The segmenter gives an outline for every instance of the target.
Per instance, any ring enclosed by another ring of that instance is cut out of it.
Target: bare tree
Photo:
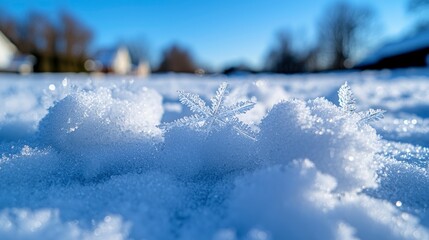
[[[20,24],[14,18],[2,10],[0,8],[0,31],[4,34],[15,44],[17,44],[19,40],[18,25]]]
[[[366,7],[355,6],[346,2],[338,2],[328,7],[323,15],[319,28],[319,46],[322,56],[325,61],[322,67],[330,69],[342,69],[351,67],[353,59],[359,50],[365,47],[368,39],[368,35],[371,34],[371,28],[374,17],[374,13],[370,8]]]
[[[417,32],[424,31],[428,29],[429,29],[429,0],[410,0],[408,5],[408,9],[409,11],[417,16],[417,20],[416,29]]]
[[[21,53],[34,55],[37,60],[33,70],[40,72],[80,71],[84,71],[84,61],[86,60],[88,48],[92,37],[91,31],[69,14],[63,12],[59,17],[60,21],[54,23],[44,14],[36,12],[30,12],[24,21],[19,22],[5,14],[0,13],[0,29],[18,48]]]
[[[195,73],[197,67],[193,60],[191,54],[187,50],[183,48],[175,44],[165,50],[158,70],[160,72],[170,72],[170,71],[174,72]]]
[[[18,48],[24,53],[34,55],[38,60],[36,63],[35,70],[44,72],[48,72],[57,71],[58,66],[57,51],[58,33],[55,27],[46,16],[40,13],[33,12],[29,14],[28,18],[24,26],[24,30],[21,34],[21,43]]]
[[[297,49],[293,45],[292,35],[286,31],[280,31],[277,35],[275,44],[269,52],[267,56],[266,65],[265,67],[267,71],[279,73],[292,73],[303,72],[305,69],[305,58],[302,53],[299,53]]]
[[[63,11],[60,15],[60,26],[59,28],[60,40],[58,45],[62,60],[62,64],[60,67],[60,71],[84,71],[84,64],[89,45],[92,38],[92,32],[70,14]]]
[[[307,43],[300,38],[299,45],[288,30],[284,30],[279,32],[276,36],[276,40],[274,45],[273,45],[266,58],[265,71],[280,73],[288,73],[309,72],[313,72],[318,70],[319,52],[319,46],[314,46]]]

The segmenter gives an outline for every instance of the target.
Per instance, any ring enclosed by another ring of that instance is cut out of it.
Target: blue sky
[[[128,40],[137,41],[141,39],[149,43],[151,57],[156,63],[162,50],[173,42],[179,43],[189,48],[198,61],[218,69],[226,65],[240,62],[244,62],[256,67],[261,66],[263,59],[274,40],[275,33],[284,28],[288,28],[301,43],[311,43],[316,34],[317,23],[327,5],[336,2],[331,0],[295,0],[291,1],[271,0],[160,0],[132,0],[126,1],[112,0],[0,0],[0,8],[17,17],[23,17],[31,10],[42,11],[49,15],[55,15],[56,11],[65,9],[70,12],[92,29],[95,34],[94,47],[103,47],[112,45],[121,40]],[[409,28],[412,22],[412,16],[406,12],[407,0],[349,0],[351,2],[372,7],[381,26],[376,41],[397,37]]]

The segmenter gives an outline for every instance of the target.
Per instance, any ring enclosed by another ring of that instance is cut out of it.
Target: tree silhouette
[[[17,21],[7,13],[1,9],[0,10],[0,31],[6,36],[15,44],[17,44],[19,40],[19,34],[18,30],[19,26]]]
[[[160,72],[173,72],[194,73],[198,69],[192,58],[191,54],[185,49],[178,45],[175,44],[165,50],[158,70]]]
[[[33,12],[29,14],[27,20],[23,26],[25,33],[21,33],[21,42],[18,46],[21,52],[35,56],[37,60],[35,67],[35,71],[48,72],[58,71],[58,59],[57,55],[58,53],[57,49],[58,39],[59,35],[55,27],[45,15],[38,13]]]
[[[416,15],[417,15],[418,20],[417,18],[416,30],[417,32],[424,31],[429,29],[429,0],[410,0],[408,6],[408,10],[412,13]]]
[[[321,53],[326,61],[326,68],[331,69],[342,69],[350,67],[354,56],[359,48],[363,48],[371,31],[371,25],[373,18],[373,11],[367,7],[358,7],[346,2],[338,2],[328,7],[322,17],[322,18],[319,28],[319,41]]]
[[[45,14],[36,12],[31,12],[24,21],[20,22],[5,14],[0,14],[0,29],[17,47],[22,54],[30,54],[36,57],[37,60],[33,70],[40,72],[75,72],[84,71],[84,63],[87,57],[88,48],[92,37],[91,31],[70,14],[66,12],[59,13],[59,21],[52,22]]]
[[[305,57],[294,48],[291,34],[286,31],[282,31],[277,34],[276,41],[273,47],[269,52],[267,56],[266,64],[265,68],[267,71],[279,73],[294,73],[301,72],[305,71]]]
[[[76,19],[71,15],[63,11],[60,16],[60,26],[58,30],[60,36],[59,41],[59,51],[61,60],[61,64],[59,68],[60,71],[85,71],[84,63],[87,57],[87,53],[89,44],[92,38],[92,32],[88,29]]]

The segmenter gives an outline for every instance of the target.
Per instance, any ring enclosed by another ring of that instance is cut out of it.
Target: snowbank
[[[93,83],[71,88],[67,84],[63,93],[52,96],[43,116],[42,100],[27,107],[39,113],[30,123],[35,128],[21,137],[3,137],[0,146],[0,239],[290,239],[429,239],[428,188],[429,177],[427,171],[429,150],[422,147],[382,140],[374,128],[363,122],[360,112],[351,112],[323,98],[305,100],[292,98],[297,94],[303,94],[301,89],[294,92],[285,87],[258,80],[248,85],[234,88],[220,108],[224,110],[210,117],[219,123],[214,129],[204,123],[175,125],[167,130],[160,128],[163,114],[171,114],[164,106],[166,94],[153,83],[155,90],[141,84],[125,82],[112,84]],[[243,115],[222,115],[238,101],[256,101],[253,109],[247,109]],[[0,125],[5,126],[6,121],[30,119],[19,110],[5,109]],[[254,140],[237,130],[237,123],[249,126],[256,134]],[[211,82],[210,92],[202,97],[202,102],[216,92]],[[268,88],[276,89],[276,96],[270,96]],[[189,116],[190,112],[183,111],[182,115]]]
[[[335,177],[339,183],[338,189],[348,191],[377,186],[376,177],[377,164],[374,160],[374,156],[379,146],[378,137],[373,129],[367,125],[359,128],[358,123],[359,117],[353,115],[347,116],[336,106],[324,99],[320,98],[306,102],[299,100],[294,100],[276,104],[263,120],[261,124],[260,148],[263,158],[273,163],[287,163],[297,159],[311,159],[320,170]]]

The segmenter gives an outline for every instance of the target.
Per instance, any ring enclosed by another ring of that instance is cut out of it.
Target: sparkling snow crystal
[[[240,121],[237,117],[237,115],[242,114],[253,108],[255,103],[251,101],[241,101],[229,106],[225,105],[225,100],[229,92],[228,88],[228,84],[225,82],[219,86],[215,96],[211,100],[211,107],[206,106],[205,102],[196,94],[179,91],[180,102],[184,105],[188,106],[195,115],[187,116],[169,123],[164,123],[160,127],[168,131],[168,130],[175,127],[180,127],[187,126],[195,130],[202,131],[209,133],[230,124],[239,133],[256,141],[255,133],[248,125]]]
[[[340,106],[342,110],[346,113],[351,114],[356,112],[356,100],[353,93],[347,83],[346,81],[340,88],[338,91],[339,103]],[[358,125],[361,126],[369,123],[370,122],[376,121],[382,119],[385,112],[384,110],[376,109],[369,109],[368,111],[364,112],[359,112],[357,113],[361,119],[358,121]]]
[[[340,88],[338,91],[339,103],[340,106],[343,111],[347,113],[351,113],[355,112],[356,108],[356,100],[351,89],[348,85],[346,81]]]

